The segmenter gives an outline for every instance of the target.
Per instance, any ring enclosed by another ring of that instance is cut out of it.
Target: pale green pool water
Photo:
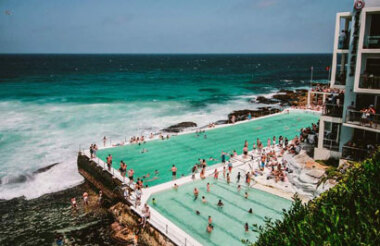
[[[192,166],[197,162],[199,158],[206,159],[209,166],[220,162],[221,151],[230,152],[236,150],[240,155],[244,146],[244,141],[248,140],[250,149],[258,137],[265,145],[267,138],[278,137],[281,135],[290,139],[299,134],[300,128],[309,126],[318,121],[319,116],[311,113],[293,112],[289,114],[281,114],[266,118],[263,118],[227,127],[218,128],[206,131],[207,138],[205,139],[203,135],[197,137],[195,133],[181,135],[172,137],[168,140],[154,140],[140,146],[136,144],[123,146],[100,150],[97,153],[98,157],[105,161],[108,154],[112,154],[113,158],[113,167],[118,170],[121,159],[127,163],[127,169],[133,168],[135,171],[135,177],[141,177],[149,173],[152,177],[144,180],[144,184],[151,186],[163,183],[172,180],[170,168],[174,163],[178,169],[177,176],[190,174]],[[159,175],[154,176],[154,170],[159,170]],[[141,153],[143,147],[149,151],[145,153]],[[210,156],[218,160],[215,161],[209,161]]]
[[[258,233],[252,231],[252,224],[263,225],[265,216],[274,219],[279,219],[282,215],[282,209],[288,209],[291,205],[291,201],[260,190],[245,187],[238,193],[235,179],[229,186],[222,177],[216,182],[210,178],[202,181],[200,180],[180,186],[178,190],[169,190],[152,195],[149,200],[149,205],[175,224],[203,245],[213,245],[217,246],[228,245],[243,245],[240,239],[248,239],[252,242],[257,239]],[[212,233],[205,232],[208,222],[208,216],[212,217],[214,228]],[[194,201],[193,190],[196,186],[199,190],[199,198]],[[224,208],[218,208],[216,204],[220,198],[224,202]],[[244,226],[246,222],[250,225],[250,231],[245,233]],[[206,188],[207,181],[211,183],[211,191],[207,193]],[[202,203],[201,196],[205,196],[207,203]],[[243,198],[246,190],[249,195],[248,199]],[[154,206],[151,201],[153,197],[157,200]],[[249,208],[253,208],[253,214],[248,213]],[[200,215],[195,214],[196,210],[200,211]],[[235,172],[233,178],[237,175]]]

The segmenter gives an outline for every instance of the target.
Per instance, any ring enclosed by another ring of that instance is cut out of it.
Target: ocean
[[[77,172],[76,159],[79,148],[87,148],[92,142],[101,145],[103,136],[107,136],[112,142],[121,141],[134,135],[146,134],[183,121],[192,121],[201,126],[217,120],[226,119],[227,114],[234,110],[263,106],[248,101],[258,95],[268,95],[280,89],[303,88],[309,86],[310,74],[310,67],[314,66],[314,80],[325,81],[328,77],[328,73],[325,69],[331,62],[331,55],[323,54],[286,54],[234,55],[229,55],[0,55],[0,113],[2,117],[0,124],[0,199],[8,199],[23,196],[27,199],[37,198],[44,194],[66,189],[80,183],[84,180]],[[35,171],[54,163],[60,163],[45,172],[35,173]]]

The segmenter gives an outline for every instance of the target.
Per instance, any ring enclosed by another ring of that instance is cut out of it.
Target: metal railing
[[[348,146],[343,146],[342,151],[342,158],[347,160],[358,161],[366,159],[369,155],[370,154],[368,150],[361,148],[352,147]]]
[[[363,74],[363,75],[360,76],[360,80],[359,87],[365,89],[380,89],[380,76],[368,75]]]
[[[335,151],[339,151],[339,143],[335,141],[337,140],[328,139],[324,139],[323,143],[323,147],[327,149]]]
[[[334,104],[330,103],[325,103],[325,106],[324,104],[322,115],[327,116],[338,117],[342,117],[343,110],[343,106],[341,105]]]
[[[338,85],[345,85],[346,83],[347,74],[347,70],[346,68],[340,69],[341,65],[338,65],[337,68],[335,78],[335,84]]]
[[[351,110],[347,110],[346,117],[346,123],[347,123],[364,127],[367,127],[375,129],[380,129],[380,114],[369,114],[361,111]]]
[[[380,36],[369,36],[369,35],[365,37],[364,46],[363,48],[372,49],[380,49]]]

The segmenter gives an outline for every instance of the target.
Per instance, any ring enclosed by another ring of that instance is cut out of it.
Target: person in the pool
[[[244,228],[246,233],[247,232],[249,231],[249,227],[248,223],[245,223]]]
[[[230,175],[231,174],[227,173],[227,184],[230,184]]]
[[[195,187],[193,192],[194,196],[194,201],[197,200],[199,193],[198,189],[196,188]]]
[[[207,228],[206,229],[207,232],[210,233],[211,233],[213,229],[213,225],[212,224],[208,224]]]
[[[205,203],[203,204],[207,203],[207,201],[205,197],[206,196],[202,196],[202,203]]]
[[[238,172],[237,177],[237,183],[241,182],[240,181],[241,176],[240,172]]]
[[[215,169],[214,172],[214,180],[218,180],[218,177],[219,173],[217,169]]]
[[[224,205],[222,201],[221,200],[220,198],[217,204],[217,205],[219,208],[223,208]]]
[[[238,185],[237,190],[239,193],[241,190],[241,185]]]
[[[177,179],[176,178],[177,169],[175,165],[173,164],[171,169],[172,175],[173,180]]]
[[[179,186],[175,183],[173,189],[177,191]]]
[[[223,177],[225,180],[226,176],[226,168],[227,167],[223,166]]]
[[[207,192],[210,192],[210,183],[207,183],[207,187],[206,185]]]
[[[251,207],[248,211],[248,213],[252,214],[253,212],[252,208]]]
[[[212,224],[212,217],[210,216],[208,216],[208,224]]]
[[[246,200],[247,198],[248,200],[248,193],[246,191],[244,196]]]

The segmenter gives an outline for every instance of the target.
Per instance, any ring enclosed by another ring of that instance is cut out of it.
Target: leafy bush
[[[307,246],[312,245],[380,245],[380,149],[371,158],[359,163],[354,163],[352,168],[348,169],[346,173],[342,175],[339,183],[328,191],[322,193],[320,197],[308,202],[307,204],[303,204],[299,198],[295,195],[293,204],[289,211],[284,211],[284,215],[283,220],[279,220],[273,221],[267,220],[265,226],[256,227],[260,234],[258,239],[255,244],[248,242],[245,243],[259,246],[264,245],[303,245]]]

